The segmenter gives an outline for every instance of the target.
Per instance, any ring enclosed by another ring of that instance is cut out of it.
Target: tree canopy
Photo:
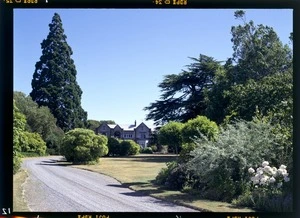
[[[172,121],[184,122],[195,117],[200,114],[203,114],[206,108],[205,99],[205,91],[213,86],[213,79],[216,72],[220,67],[220,63],[216,61],[211,57],[202,54],[197,58],[189,58],[195,62],[188,65],[187,69],[178,74],[165,75],[163,81],[158,86],[161,90],[162,93],[160,99],[146,107],[144,109],[149,112],[146,118],[148,120],[152,119],[157,124],[163,124]]]
[[[177,155],[181,147],[183,140],[182,133],[182,129],[184,125],[182,123],[178,122],[171,121],[162,127],[159,131],[158,138],[159,142],[163,145],[167,145],[174,150]]]
[[[57,125],[65,131],[79,127],[86,127],[87,114],[81,106],[81,101],[82,91],[76,80],[77,72],[73,61],[71,57],[73,53],[71,48],[66,41],[67,37],[64,33],[61,18],[56,12],[49,26],[50,31],[46,39],[41,42],[42,54],[39,61],[36,63],[32,81],[32,90],[30,95],[34,101],[38,103],[39,106],[48,106],[51,112],[57,120]]]
[[[148,106],[144,108],[148,113],[146,117],[147,120],[154,120],[156,124],[164,124],[171,121],[185,122],[198,116],[206,116],[211,120],[219,124],[233,116],[251,121],[257,107],[261,108],[265,115],[268,111],[272,111],[277,104],[287,100],[288,96],[292,94],[292,64],[293,58],[291,48],[287,45],[283,45],[273,28],[262,24],[256,25],[251,19],[248,23],[244,11],[240,10],[235,12],[234,17],[242,22],[240,25],[232,26],[231,31],[232,37],[231,39],[233,51],[232,57],[228,58],[223,64],[211,57],[201,54],[199,58],[191,58],[193,62],[187,66],[187,70],[182,70],[182,73],[165,75],[162,82],[158,86],[161,90],[161,94],[160,99],[153,102]],[[293,40],[293,35],[291,32],[290,37],[291,43]]]

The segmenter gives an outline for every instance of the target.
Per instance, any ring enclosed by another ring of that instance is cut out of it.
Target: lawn
[[[177,159],[175,155],[140,154],[135,156],[127,157],[104,157],[100,159],[100,163],[96,165],[74,165],[73,167],[84,169],[104,174],[115,178],[125,186],[137,191],[141,191],[147,194],[157,198],[163,199],[204,211],[223,212],[254,212],[254,210],[247,208],[237,208],[230,204],[222,202],[212,201],[196,198],[198,197],[178,191],[171,191],[155,186],[152,182],[163,167],[166,167],[166,163]]]

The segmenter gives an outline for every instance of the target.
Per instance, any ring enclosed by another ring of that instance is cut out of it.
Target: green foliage
[[[205,111],[205,115],[210,119],[214,121],[218,124],[221,124],[227,114],[225,109],[228,107],[229,101],[228,97],[226,96],[225,95],[225,91],[230,89],[231,85],[231,81],[228,75],[228,71],[229,73],[231,69],[232,68],[229,63],[226,63],[225,65],[216,72],[213,82],[214,85],[210,89],[205,91],[205,102],[207,106]]]
[[[243,25],[233,26],[231,29],[234,54],[232,60],[237,63],[231,75],[234,83],[243,84],[249,79],[257,81],[266,76],[276,73],[280,73],[284,72],[288,69],[292,69],[292,51],[287,45],[283,45],[273,28],[268,26],[260,25],[255,26],[253,21],[246,22],[245,12],[241,11],[236,11],[235,16],[238,19],[242,20]]]
[[[241,195],[236,199],[235,199],[231,202],[235,205],[245,207],[252,207],[259,211],[270,212],[292,212],[293,210],[292,206],[293,204],[293,198],[291,193],[287,194],[277,193],[278,194],[273,194],[266,192],[265,192],[258,189],[252,192],[248,190]]]
[[[197,147],[192,153],[193,157],[188,163],[190,170],[201,179],[197,182],[202,185],[195,188],[201,189],[204,193],[208,190],[208,196],[217,200],[225,200],[230,202],[231,200],[241,194],[246,190],[247,174],[247,169],[252,166],[258,166],[262,160],[268,158],[269,160],[276,161],[276,154],[274,151],[277,145],[272,131],[272,127],[269,123],[262,121],[251,122],[239,121],[235,123],[227,125],[226,129],[223,129],[216,141],[210,141],[204,138],[199,138],[196,142]]]
[[[209,140],[215,140],[217,137],[219,130],[219,129],[216,123],[212,121],[210,121],[207,117],[203,116],[198,116],[195,118],[190,120],[186,123],[184,125],[182,130],[183,142],[184,142],[188,143],[193,142],[195,137],[201,137],[202,135],[206,136]]]
[[[26,138],[26,143],[22,148],[22,152],[30,152],[38,154],[40,156],[41,156],[46,154],[46,144],[38,133],[34,133],[26,132],[24,134]]]
[[[87,128],[93,130],[95,132],[98,127],[104,123],[111,124],[115,124],[115,121],[111,120],[99,120],[101,121],[93,120],[87,120]]]
[[[153,151],[151,147],[147,147],[143,149],[142,148],[141,153],[148,154],[153,154]]]
[[[13,154],[13,174],[16,174],[19,170],[21,168],[22,158],[21,160],[22,156],[19,152],[14,151]]]
[[[60,149],[63,137],[64,137],[64,133],[63,130],[58,127],[57,127],[52,130],[52,131],[48,136],[45,141],[46,143],[47,149],[47,153],[49,153],[51,155],[56,155],[60,154]]]
[[[226,109],[229,111],[235,111],[240,119],[251,120],[255,113],[256,107],[258,107],[260,111],[263,115],[267,115],[271,110],[277,110],[281,108],[282,101],[286,101],[288,100],[292,102],[293,90],[293,77],[292,72],[287,72],[264,77],[264,78],[259,81],[255,81],[251,79],[247,81],[244,85],[236,85],[231,87],[231,90],[226,92],[226,96],[228,96],[230,103],[229,107]],[[288,116],[292,116],[291,109],[285,112],[290,112]],[[286,115],[285,118],[289,118]]]
[[[161,90],[161,100],[158,100],[143,109],[149,111],[146,119],[150,119],[155,121],[155,124],[164,124],[170,121],[184,122],[195,117],[204,112],[207,105],[203,104],[205,90],[211,88],[214,75],[216,71],[220,68],[220,64],[211,57],[200,54],[199,58],[189,58],[194,62],[187,66],[187,70],[182,70],[182,72],[178,74],[174,74],[166,75],[163,80],[158,86]],[[175,95],[179,95],[178,97],[174,97]]]
[[[257,191],[257,192],[252,193],[252,197],[254,206],[257,210],[271,212],[292,212],[293,210],[293,200],[292,193],[285,195],[283,195],[280,193],[274,195],[274,194],[271,195],[270,193],[262,192]]]
[[[184,143],[182,146],[182,148],[180,154],[180,161],[184,163],[188,162],[192,157],[191,152],[196,148],[196,144],[193,142],[189,142],[191,143]]]
[[[158,140],[158,136],[157,131],[152,131],[150,137],[149,141],[149,145],[154,146],[156,146],[156,149],[153,149],[153,151],[156,151],[157,149],[157,146],[159,146],[158,144],[159,144]]]
[[[182,129],[184,125],[182,123],[176,122],[170,122],[160,128],[158,136],[158,141],[159,139],[160,144],[167,145],[174,150],[177,155],[181,145],[183,140],[182,137]]]
[[[104,123],[111,124],[116,124],[115,121],[111,120],[100,120],[99,122],[99,126],[100,125]]]
[[[108,155],[111,156],[119,156],[120,154],[120,140],[117,140],[119,139],[113,137],[110,137],[109,136],[108,141],[107,145],[109,150]]]
[[[14,151],[19,152],[20,152],[22,147],[26,144],[26,138],[24,137],[26,121],[26,116],[21,113],[20,112],[15,103],[15,101],[14,100],[13,123],[13,145]]]
[[[205,103],[208,104],[204,115],[220,124],[228,116],[236,113],[236,118],[241,119],[251,120],[257,106],[266,114],[268,110],[272,109],[278,102],[283,101],[286,96],[292,96],[291,90],[292,84],[292,68],[293,57],[291,48],[287,45],[283,45],[275,32],[271,27],[262,25],[254,25],[253,21],[246,22],[246,15],[244,11],[239,10],[235,12],[236,19],[242,20],[242,25],[233,26],[231,30],[233,47],[234,52],[232,58],[229,58],[222,69],[216,72],[213,82],[212,88],[206,91]]]
[[[122,156],[135,155],[139,153],[140,151],[140,147],[137,143],[132,140],[120,140],[116,138],[112,137],[110,137],[109,136],[107,145],[109,150],[108,155],[111,156]]]
[[[77,128],[76,129],[68,131],[65,135],[62,142],[61,150],[61,154],[64,155],[67,160],[72,162],[79,163],[97,162],[101,156],[105,156],[108,152],[107,141],[107,137],[102,135],[96,135],[92,130]]]
[[[21,113],[20,112],[15,103],[15,99],[13,102],[13,173],[15,174],[20,169],[21,165],[21,157],[20,153],[22,149],[22,148],[26,142],[26,140],[24,136],[24,132],[26,123],[26,119],[24,115]]]
[[[177,163],[176,161],[172,161],[174,162],[169,162],[166,164],[168,168],[162,168],[155,180],[155,184],[162,185],[169,189],[174,190],[181,190],[188,185],[189,181],[189,172],[186,165]]]
[[[41,43],[42,53],[40,60],[36,63],[32,81],[32,90],[30,95],[35,102],[40,106],[47,106],[57,120],[57,125],[65,131],[66,131],[76,128],[81,128],[86,126],[87,114],[81,107],[81,98],[82,92],[76,80],[76,74],[77,74],[74,62],[70,57],[73,53],[71,48],[67,43],[61,19],[59,15],[55,13],[49,27],[50,32],[45,40]]]
[[[14,98],[17,106],[20,110],[26,117],[26,131],[30,132],[34,132],[40,134],[42,138],[46,143],[47,149],[47,153],[52,154],[59,154],[59,149],[60,145],[64,132],[60,128],[56,126],[56,120],[50,111],[48,107],[45,106],[39,107],[37,103],[32,100],[30,96],[26,96],[24,93],[14,91]]]
[[[153,152],[157,152],[158,151],[158,147],[155,145],[151,145],[150,147]]]
[[[87,120],[87,126],[85,126],[89,129],[94,131],[95,133],[96,129],[97,128],[100,126],[100,122],[96,120]]]
[[[157,176],[156,175],[155,183],[159,185],[165,185],[168,177],[171,171],[177,167],[178,163],[174,161],[172,162],[170,162],[166,163],[167,167],[166,168],[162,168]]]
[[[137,143],[132,140],[124,140],[120,142],[120,151],[119,155],[122,156],[134,155],[139,154],[140,148],[140,147]]]

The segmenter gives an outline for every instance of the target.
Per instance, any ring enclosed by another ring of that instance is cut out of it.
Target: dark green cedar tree
[[[59,14],[55,13],[49,27],[50,31],[46,39],[41,42],[42,54],[39,61],[36,63],[32,81],[32,91],[30,95],[34,101],[38,103],[39,106],[48,106],[51,112],[57,120],[57,125],[65,131],[72,130],[70,129],[85,127],[87,120],[87,112],[85,112],[81,106],[81,101],[82,91],[76,80],[76,76],[77,72],[73,61],[71,57],[73,53],[71,48],[66,41],[67,37],[64,33],[64,30],[62,25],[62,21]]]

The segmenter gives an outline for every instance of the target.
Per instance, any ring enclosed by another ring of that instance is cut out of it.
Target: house
[[[137,124],[135,120],[134,124],[128,125],[111,124],[103,123],[97,128],[96,129],[96,134],[100,134],[104,135],[108,137],[114,137],[125,140],[133,140],[143,148],[147,147],[149,141],[151,136],[151,128],[150,128],[145,124],[143,122],[138,125]]]

